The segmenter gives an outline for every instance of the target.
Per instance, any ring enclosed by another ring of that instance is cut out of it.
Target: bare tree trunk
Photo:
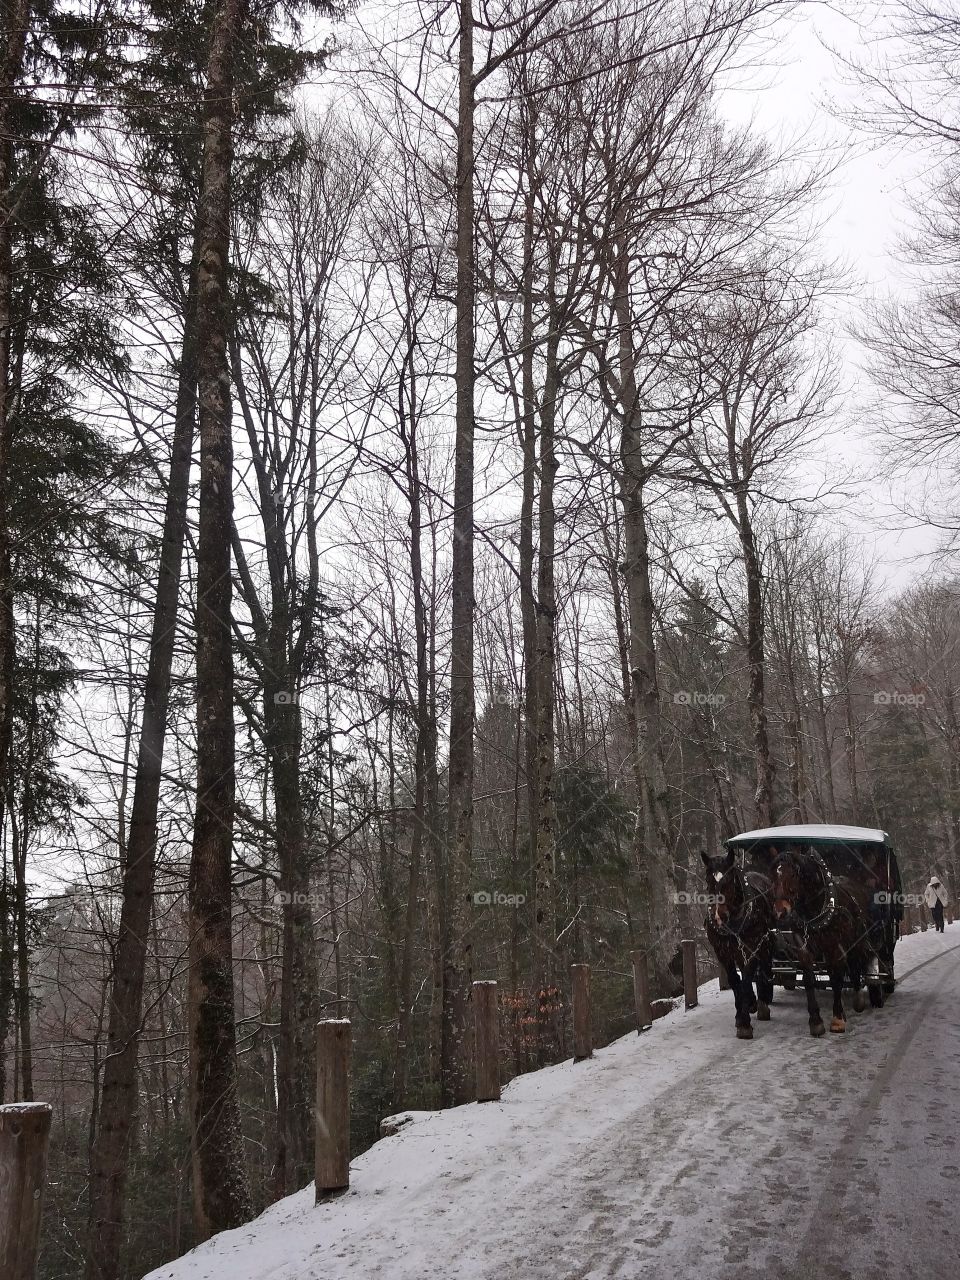
[[[845,726],[844,736],[845,742],[845,753],[850,794],[851,819],[855,823],[861,821],[861,799],[859,791],[859,784],[857,760],[857,725],[851,686],[851,669],[847,667],[847,678],[844,682],[845,693],[844,698]]]
[[[765,699],[765,651],[762,588],[762,574],[746,498],[741,487],[737,493],[738,530],[744,562],[747,593],[747,633],[748,701],[753,732],[756,777],[755,808],[757,825],[762,828],[772,826],[774,819],[773,796],[775,774],[770,750]]]
[[[660,987],[667,982],[666,964],[674,949],[674,915],[668,899],[673,880],[667,785],[663,763],[662,736],[655,633],[655,623],[644,493],[647,477],[643,451],[640,396],[634,351],[627,248],[620,240],[612,268],[613,304],[618,336],[617,377],[621,427],[620,455],[624,540],[624,568],[629,624],[629,673],[637,766],[640,783],[635,843],[644,931]]]
[[[636,852],[645,917],[644,926],[659,984],[667,983],[666,964],[674,949],[674,925],[669,896],[673,883],[666,781],[661,752],[659,689],[656,667],[655,623],[642,480],[638,482],[629,469],[635,444],[628,443],[636,430],[624,423],[628,459],[624,466],[624,506],[625,574],[628,600],[630,672],[638,767],[641,781],[636,838]]]
[[[468,1101],[471,1094],[469,1045],[466,1032],[467,1006],[473,970],[467,898],[472,866],[474,752],[474,485],[475,381],[474,358],[475,323],[474,212],[474,100],[472,0],[460,0],[458,141],[456,183],[456,433],[454,475],[449,767],[448,772],[448,834],[443,971],[443,1008],[441,1062],[441,1095],[446,1106]]]
[[[312,1156],[315,1032],[318,1014],[317,995],[319,985],[310,896],[310,872],[307,854],[301,783],[302,722],[296,691],[297,681],[290,671],[287,650],[291,627],[282,582],[274,583],[275,608],[271,622],[270,654],[265,667],[265,723],[272,778],[281,894],[282,945],[277,1076],[278,1100],[278,1142],[274,1184],[279,1195],[296,1190],[310,1180]]]
[[[424,592],[421,538],[422,534],[422,496],[417,439],[416,396],[411,386],[409,411],[404,433],[406,477],[410,511],[410,567],[416,643],[416,710],[417,732],[415,751],[414,807],[400,980],[396,1057],[393,1087],[393,1106],[399,1110],[404,1104],[407,1082],[412,1011],[414,946],[419,915],[419,887],[424,848],[432,839],[427,813],[431,789],[435,785],[437,769],[437,731],[435,711],[431,697],[431,655],[428,634],[427,603]]]
[[[818,677],[817,718],[818,735],[820,739],[823,764],[823,774],[828,810],[823,816],[826,821],[834,823],[837,819],[837,809],[833,762],[827,720],[827,710],[822,692],[823,685],[822,677]]]
[[[524,680],[522,701],[525,781],[527,806],[527,891],[529,895],[529,928],[532,945],[530,960],[535,971],[536,964],[539,906],[537,892],[539,797],[537,737],[539,717],[538,705],[539,691],[537,672],[537,602],[534,584],[534,531],[536,492],[536,408],[533,300],[534,202],[531,157],[532,133],[531,129],[527,136],[528,183],[524,211],[523,273],[522,277],[521,370],[522,417],[520,423],[522,454],[522,491],[519,521],[518,567],[520,595]],[[531,978],[535,984],[541,976],[534,971]]]
[[[246,0],[225,0],[213,18],[204,103],[203,166],[198,239],[198,396],[200,445],[200,497],[197,566],[197,798],[189,886],[190,938],[189,1025],[194,1211],[199,1238],[239,1225],[250,1216],[251,1206],[244,1166],[238,1101],[231,923],[231,874],[235,789],[235,729],[233,715],[233,654],[231,630],[231,558],[233,461],[227,290],[233,150],[232,127],[234,59],[247,12]]]
[[[14,154],[13,114],[18,84],[22,74],[26,38],[33,8],[31,0],[15,0],[3,17],[2,80],[0,84],[0,815],[14,804],[9,766],[13,724],[14,675],[16,651],[16,630],[10,518],[10,467],[18,389],[12,376],[13,316]],[[17,950],[15,1005],[24,1100],[32,1100],[32,1061],[30,1027],[28,950],[27,943],[25,846],[18,847],[14,838],[12,851],[14,926]],[[0,1056],[5,1046],[0,1038]]]
[[[241,588],[252,616],[262,665],[264,696],[264,740],[268,755],[273,793],[281,911],[280,1015],[277,1042],[277,1141],[273,1178],[277,1197],[298,1190],[312,1177],[312,1152],[315,1045],[319,980],[310,895],[311,884],[301,779],[302,723],[299,701],[301,650],[294,633],[296,567],[284,538],[280,495],[272,486],[268,462],[261,452],[242,384],[242,366],[235,346],[233,357],[238,393],[247,428],[252,460],[257,477],[270,586],[270,619],[265,618],[249,574],[241,573]],[[316,595],[309,587],[303,598],[304,609],[312,613]],[[312,538],[309,553],[314,558]]]
[[[7,1082],[6,1067],[6,1043],[14,1010],[15,992],[16,988],[13,963],[14,949],[11,929],[9,867],[4,842],[2,850],[2,865],[0,869],[0,1103],[5,1103]]]
[[[17,86],[22,73],[26,37],[33,6],[31,0],[14,0],[4,15],[2,60],[2,81],[0,85],[0,807],[8,801],[7,773],[13,718],[13,680],[15,656],[15,628],[11,536],[9,524],[9,477],[16,390],[11,381],[11,359],[13,315],[13,280],[12,247],[14,227],[12,186],[14,155],[12,117]]]
[[[33,1074],[32,1031],[30,1019],[30,987],[26,865],[26,833],[19,830],[19,824],[11,814],[14,873],[14,902],[17,967],[16,1007],[18,1035],[20,1090],[16,1100],[33,1101]]]
[[[133,802],[123,874],[121,910],[114,961],[99,1121],[91,1155],[89,1235],[85,1274],[88,1280],[115,1280],[119,1275],[131,1133],[137,1110],[137,1070],[144,978],[155,882],[157,823],[166,723],[175,640],[182,558],[186,534],[190,470],[196,415],[196,270],[193,264],[187,297],[171,455],[136,772]]]
[[[317,610],[318,559],[311,523],[307,540],[311,566],[306,590],[298,598],[295,555],[285,540],[281,491],[277,488],[250,409],[236,335],[230,343],[238,400],[247,430],[251,459],[257,481],[270,590],[270,617],[264,613],[251,575],[241,568],[240,588],[254,622],[254,632],[263,678],[264,700],[264,742],[269,760],[273,794],[281,912],[280,1014],[277,1041],[277,1141],[273,1173],[274,1191],[277,1197],[293,1192],[310,1180],[313,1172],[313,1104],[315,1089],[315,1050],[319,979],[310,895],[311,884],[301,777],[302,721],[299,703],[304,632],[295,634],[295,616],[300,605],[310,627]],[[311,497],[308,520],[315,519],[315,430],[312,416],[308,444]],[[234,527],[232,533],[237,561],[243,561],[242,545]]]
[[[634,829],[634,857],[641,896],[642,927],[647,944],[653,936],[650,897],[651,890],[645,854],[647,799],[646,773],[640,746],[641,732],[631,674],[631,637],[627,619],[624,614],[620,567],[621,563],[605,530],[605,566],[610,583],[620,668],[621,686],[631,747],[631,761],[637,800],[637,817]],[[621,500],[625,513],[627,498],[625,488],[621,487]],[[623,568],[625,577],[628,566],[624,552]]]
[[[556,617],[555,553],[556,549],[555,477],[558,467],[556,454],[555,429],[558,389],[558,335],[556,317],[551,311],[540,418],[540,485],[538,523],[538,567],[536,613],[536,813],[537,817],[535,878],[536,930],[534,941],[537,960],[538,1004],[541,1012],[540,1051],[542,1060],[555,1056],[559,1045],[560,994],[556,958],[557,933],[555,877],[556,849],[556,808],[554,794],[554,778],[556,762],[555,719]],[[553,282],[551,269],[547,293],[552,296]]]
[[[22,71],[26,35],[32,11],[32,0],[18,0],[5,14],[0,91],[0,815],[12,800],[9,773],[9,762],[13,723],[13,696],[16,638],[11,532],[9,522],[10,457],[13,438],[15,389],[12,383],[11,354],[13,335],[13,167],[14,155],[12,117],[16,90]],[[4,1056],[9,1017],[12,1011],[22,1039],[23,1017],[21,988],[27,977],[22,971],[14,982],[12,954],[0,960],[0,1060]],[[22,871],[16,847],[12,850],[14,926],[19,956],[25,944],[25,885],[21,892]],[[7,928],[6,912],[9,906],[5,866],[3,901],[5,933]],[[0,1066],[0,1086],[5,1087],[5,1079]],[[15,1057],[14,1092],[16,1096],[17,1078]],[[17,965],[23,971],[25,960]]]
[[[789,766],[792,806],[797,822],[806,822],[806,806],[805,799],[806,787],[802,737],[803,723],[800,709],[791,689],[791,713],[785,726],[790,752],[790,762]],[[793,685],[792,673],[787,682]]]
[[[34,798],[34,776],[38,765],[36,740],[38,725],[38,683],[41,661],[41,617],[38,601],[34,619],[29,663],[22,682],[29,680],[29,687],[25,691],[28,701],[25,736],[19,753],[18,765],[21,781],[19,798],[16,802],[14,771],[10,771],[8,792],[14,853],[15,879],[15,924],[17,943],[17,1004],[20,1050],[20,1067],[23,1101],[34,1100],[33,1069],[33,1037],[31,1016],[29,951],[30,945],[27,882],[27,857],[31,839],[35,809]]]

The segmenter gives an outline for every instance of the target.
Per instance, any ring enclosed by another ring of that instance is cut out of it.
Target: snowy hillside
[[[960,1058],[955,995],[960,965],[960,923],[940,937],[931,931],[900,943],[896,956],[902,985],[884,1010],[850,1014],[846,1035],[809,1038],[803,994],[778,992],[771,1023],[757,1025],[753,1042],[734,1040],[732,996],[702,987],[697,1011],[675,1010],[642,1036],[627,1035],[583,1063],[568,1062],[513,1080],[498,1104],[470,1105],[442,1113],[420,1113],[396,1135],[382,1140],[353,1163],[351,1191],[315,1207],[312,1187],[277,1204],[248,1226],[220,1236],[150,1275],[149,1280],[335,1280],[368,1276],[392,1280],[566,1277],[753,1276],[778,1261],[777,1275],[811,1275],[806,1252],[866,1250],[861,1267],[819,1275],[881,1275],[890,1246],[873,1232],[855,1244],[820,1239],[818,1227],[852,1194],[852,1213],[861,1214],[857,1179],[881,1178],[868,1167],[890,1144],[872,1142],[878,1116],[890,1116],[890,1095],[901,1099],[922,1076],[941,1099]],[[945,1176],[925,1125],[912,1196],[923,1195],[923,1179]],[[890,1236],[908,1241],[910,1223],[889,1221],[916,1208],[907,1191],[882,1199]],[[953,1242],[935,1253],[947,1270],[925,1269],[925,1276],[960,1274]],[[938,1181],[943,1197],[957,1186]]]

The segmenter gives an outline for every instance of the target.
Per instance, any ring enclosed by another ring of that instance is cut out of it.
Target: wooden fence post
[[[346,1019],[321,1020],[317,1025],[317,1077],[315,1163],[316,1199],[318,1203],[327,1193],[347,1188],[349,1183],[350,1133],[350,1086],[351,1022]]]
[[[634,989],[636,1016],[639,1034],[652,1026],[653,1018],[650,1003],[648,962],[646,951],[634,950],[631,954],[633,969]]]
[[[590,966],[586,964],[575,964],[570,967],[572,985],[574,1060],[584,1060],[593,1056],[590,976]]]
[[[497,1101],[501,1096],[499,1069],[499,1024],[498,987],[496,981],[474,981],[473,986],[475,1045],[476,1093],[478,1102]]]
[[[0,1276],[5,1280],[34,1280],[38,1248],[47,1153],[52,1113],[51,1105],[44,1103],[20,1103],[0,1106]]]
[[[688,939],[682,941],[683,967],[683,977],[685,1008],[688,1010],[696,1007],[698,1003],[698,991],[696,949],[696,940]]]

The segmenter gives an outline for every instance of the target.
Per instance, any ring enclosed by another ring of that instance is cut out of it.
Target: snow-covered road
[[[379,1142],[352,1165],[350,1192],[316,1208],[311,1188],[277,1204],[249,1226],[217,1237],[177,1262],[153,1272],[148,1280],[630,1280],[695,1277],[699,1280],[958,1280],[960,1266],[960,923],[937,935],[931,931],[900,942],[896,962],[901,985],[883,1010],[849,1015],[847,1034],[809,1038],[803,992],[778,993],[771,1023],[756,1025],[754,1041],[734,1039],[732,995],[705,986],[697,1011],[675,1011],[642,1036],[631,1035],[597,1052],[592,1062],[564,1064],[514,1080],[500,1102],[423,1114],[397,1135]]]

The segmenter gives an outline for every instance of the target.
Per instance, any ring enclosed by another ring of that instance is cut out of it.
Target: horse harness
[[[742,959],[748,967],[757,956],[767,941],[767,929],[759,929],[757,945],[749,949],[745,937],[745,933],[757,903],[764,898],[763,892],[750,883],[744,875],[743,880],[746,901],[737,917],[731,917],[721,923],[716,917],[710,922],[713,928],[721,935],[727,935],[735,941],[740,951]],[[739,922],[734,927],[734,918]]]
[[[832,874],[820,853],[811,847],[808,851],[808,856],[816,865],[823,879],[823,892],[824,904],[818,914],[809,919],[799,917],[802,927],[798,929],[779,931],[801,936],[804,949],[808,949],[808,941],[812,935],[821,934],[831,926],[841,914],[846,915],[850,923],[855,923],[853,914],[848,907],[838,902],[838,891]]]

